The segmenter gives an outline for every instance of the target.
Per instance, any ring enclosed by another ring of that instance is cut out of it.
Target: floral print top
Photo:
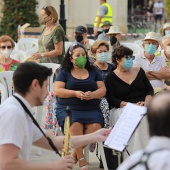
[[[7,64],[1,64],[0,62],[0,72],[7,71],[15,71],[19,64],[20,64],[19,61],[12,59],[11,63]]]

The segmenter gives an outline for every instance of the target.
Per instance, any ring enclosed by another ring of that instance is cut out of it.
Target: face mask
[[[113,45],[117,42],[117,38],[115,36],[111,36],[110,39],[110,44]]]
[[[100,63],[105,63],[109,60],[109,56],[108,52],[102,52],[104,53],[99,53],[97,54],[97,58]]]
[[[5,50],[1,50],[1,55],[6,58],[9,58],[12,51],[13,50],[10,50],[6,48]]]
[[[109,29],[104,30],[105,33],[108,33],[109,31]]]
[[[83,40],[83,36],[79,35],[77,35],[76,37],[75,35],[75,39],[77,42],[81,42]]]
[[[170,46],[167,46],[166,49],[167,54],[170,54]]]
[[[130,59],[124,59],[124,62],[122,66],[124,69],[129,70],[131,69],[133,65],[133,61],[131,57]]]
[[[87,58],[85,56],[81,56],[75,59],[75,65],[79,68],[84,68],[87,62]]]
[[[152,55],[156,52],[157,48],[156,50],[156,45],[148,44],[146,44],[145,49],[146,53],[150,54],[148,55]]]
[[[50,19],[46,21],[46,18],[50,17],[48,16],[44,18],[42,17],[40,17],[39,22],[41,25],[45,25],[47,22],[51,20],[52,19]]]
[[[170,35],[170,30],[166,30],[165,33],[165,35]]]

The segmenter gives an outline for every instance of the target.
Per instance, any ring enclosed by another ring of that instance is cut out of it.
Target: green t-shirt
[[[57,56],[51,57],[50,58],[54,63],[61,64],[64,58],[65,49],[64,48],[64,41],[65,33],[61,25],[57,26],[50,34],[44,36],[44,32],[46,27],[45,26],[40,36],[38,41],[39,49],[39,53],[45,52],[44,45],[46,49],[46,51],[51,51],[55,49],[55,44],[61,41],[63,41],[63,50],[62,54]],[[40,59],[40,63],[49,63],[50,61],[48,57],[44,57]]]

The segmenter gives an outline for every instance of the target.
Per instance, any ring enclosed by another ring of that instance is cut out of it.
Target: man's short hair
[[[52,69],[35,63],[33,62],[24,62],[26,63],[21,63],[15,71],[13,77],[14,86],[15,92],[17,92],[23,95],[24,95],[29,91],[30,87],[31,84],[34,79],[37,79],[39,83],[40,86],[42,87],[45,80],[47,80],[48,76],[51,76],[52,72]]]
[[[147,112],[149,127],[150,136],[163,136],[170,137],[170,92],[163,92],[154,97],[151,101],[148,107]]]

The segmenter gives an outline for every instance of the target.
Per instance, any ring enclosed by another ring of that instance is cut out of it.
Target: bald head
[[[150,135],[153,136],[163,136],[170,137],[170,92],[165,92],[160,94],[159,94],[153,98],[148,107],[147,112],[149,125]]]

